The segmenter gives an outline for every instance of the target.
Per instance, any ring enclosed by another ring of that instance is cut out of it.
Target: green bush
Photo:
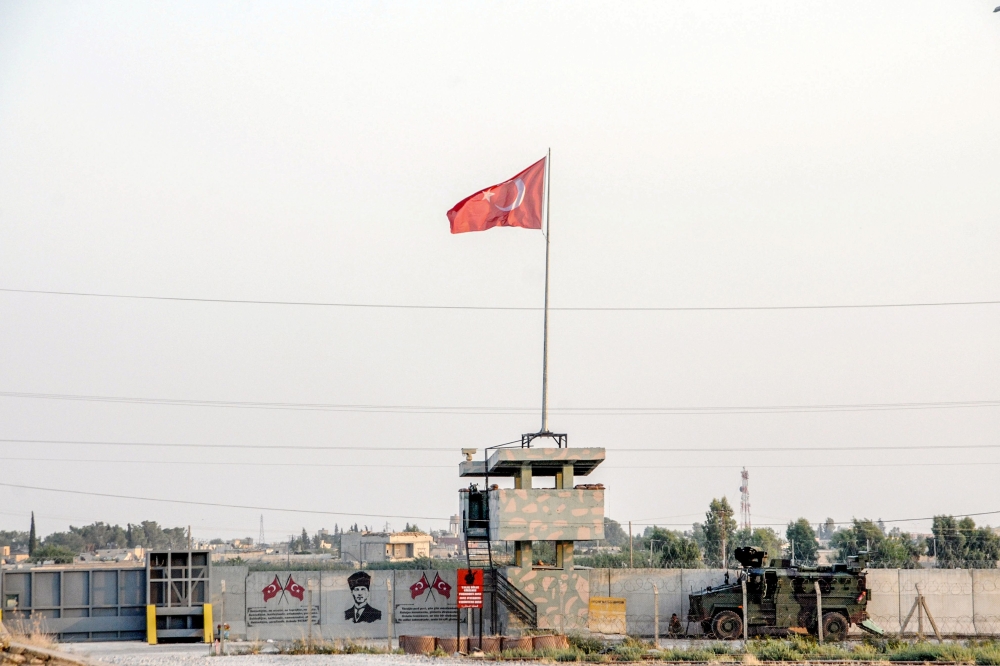
[[[509,649],[501,651],[502,658],[506,660],[523,660],[523,659],[535,656],[535,655],[531,650],[517,649]]]
[[[717,655],[729,655],[733,653],[732,647],[728,644],[720,642],[716,642],[705,648]]]
[[[761,641],[753,641],[749,642],[746,649],[751,654],[752,654],[762,661],[800,661],[805,656],[790,643],[782,640],[769,639]]]
[[[577,634],[569,634],[568,641],[570,647],[575,649],[584,654],[599,654],[605,652],[607,648],[606,643],[602,639],[590,636],[584,636]]]
[[[713,651],[705,649],[674,649],[672,650],[664,650],[659,656],[660,659],[666,661],[680,661],[703,662],[718,661],[718,654]]]
[[[973,648],[976,655],[975,659],[975,663],[980,666],[1000,666],[1000,649],[995,646],[991,646],[987,647],[983,647]]]
[[[553,654],[552,658],[558,662],[574,662],[579,661],[582,655],[579,651],[571,648],[557,651]]]
[[[584,653],[582,656],[582,661],[589,662],[596,662],[600,663],[607,662],[609,659],[607,655],[602,653]]]
[[[956,663],[974,663],[976,658],[972,649],[957,643],[933,644],[925,642],[919,642],[902,648],[887,655],[889,661],[920,661],[931,662],[936,661]]]
[[[628,646],[624,645],[620,645],[615,648],[613,652],[618,661],[641,661],[643,657],[648,651],[645,647],[633,645]]]

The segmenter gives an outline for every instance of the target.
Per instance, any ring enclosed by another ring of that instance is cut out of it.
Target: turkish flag
[[[534,229],[542,229],[542,207],[546,157],[504,182],[484,189],[464,199],[454,206],[447,214],[453,234],[474,231],[481,231],[497,226],[520,227]]]
[[[428,590],[431,587],[424,573],[419,581],[410,586],[411,595],[411,599],[414,599]]]
[[[446,582],[437,574],[432,584],[432,586],[438,593],[442,594],[445,598],[450,598],[451,586]]]
[[[295,582],[290,575],[284,589],[292,596],[302,601],[304,597],[305,588],[299,584]]]
[[[264,602],[266,602],[278,594],[282,591],[282,586],[277,575],[276,575],[274,580],[262,590]]]

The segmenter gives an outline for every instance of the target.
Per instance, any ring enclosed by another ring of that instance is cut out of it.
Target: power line
[[[252,462],[237,461],[211,462],[203,461],[98,459],[58,458],[0,457],[0,461],[18,462],[71,463],[115,464],[180,465],[195,467],[204,466],[284,467],[313,468],[391,468],[416,469],[456,469],[456,465],[320,463]],[[940,467],[993,466],[1000,465],[1000,462],[976,462],[889,463],[857,463],[835,464],[824,463],[777,465],[754,465],[753,469],[853,468],[900,467]],[[646,469],[739,469],[745,466],[736,464],[717,464],[715,465],[603,465],[601,469],[629,470]]]
[[[198,501],[157,498],[50,488],[0,482],[0,487],[47,492],[130,500],[238,509],[245,509],[308,514],[374,518],[397,518],[427,520],[445,520],[441,517],[354,513],[241,505]],[[935,516],[927,517],[895,519],[879,519],[873,522],[889,523],[914,522],[932,520]],[[955,518],[974,517],[1000,514],[1000,510],[959,514],[940,514]],[[688,526],[690,523],[664,524],[660,523],[654,526]],[[770,523],[761,526],[779,527],[787,525],[785,523]],[[852,524],[853,521],[840,521],[834,523],[840,525]],[[637,523],[633,520],[633,524],[652,525],[652,523]],[[591,523],[570,523],[572,524],[589,525]]]
[[[79,445],[114,446],[147,447],[191,448],[199,449],[210,448],[220,449],[275,450],[369,451],[448,451],[454,453],[459,449],[455,447],[397,447],[347,446],[300,445],[255,445],[235,444],[144,442],[96,441],[41,439],[26,439],[8,438],[0,439],[0,443],[60,444]]]
[[[872,520],[873,523],[895,523],[908,522],[931,521],[937,516],[926,517],[895,519],[880,519]],[[938,514],[954,518],[975,517],[1000,514],[1000,510],[960,514]],[[632,525],[672,527],[689,527],[693,523],[647,523],[632,521]],[[767,523],[758,525],[762,527],[785,527],[789,523]],[[834,521],[834,525],[852,525],[854,521]]]
[[[242,505],[218,503],[190,500],[168,499],[83,491],[49,488],[0,482],[0,486],[17,489],[59,493],[117,499],[144,501],[201,506],[238,509],[243,509],[296,513],[352,517],[377,518],[395,518],[429,520],[445,520],[440,517],[397,515],[393,514],[372,514],[353,512],[340,512],[316,510],[281,508],[247,505]]]
[[[0,438],[0,443],[8,443],[137,447],[158,447],[203,449],[208,448],[224,449],[269,450],[367,451],[371,452],[386,451],[457,452],[459,447],[441,447],[411,446],[382,447],[351,445],[344,446],[328,445],[269,445],[194,443],[147,442],[55,439]],[[988,449],[1000,449],[1000,443],[990,444],[908,445],[871,445],[826,447],[822,448],[812,447],[677,447],[615,448],[610,450],[616,453],[714,453],[730,452],[741,453],[764,452],[814,452],[828,454],[833,451],[917,450]],[[755,469],[764,466],[754,465]],[[646,464],[641,468],[650,468]],[[664,466],[669,469],[675,466]],[[517,443],[512,441],[506,444]]]
[[[317,403],[184,399],[9,391],[0,391],[0,397],[14,398],[151,405],[256,409],[374,413],[456,414],[463,415],[535,415],[539,408],[527,407],[397,405]],[[841,403],[785,405],[678,407],[573,407],[551,408],[551,412],[569,416],[717,415],[726,414],[849,412],[1000,407],[1000,400],[970,400],[966,401],[946,401],[879,403]]]
[[[531,306],[480,306],[446,305],[394,304],[269,300],[163,296],[67,291],[0,288],[0,292],[113,299],[256,305],[376,309],[441,310],[488,311],[542,311],[543,307]],[[999,300],[977,301],[938,301],[871,304],[790,305],[782,306],[718,306],[624,307],[550,307],[549,311],[606,312],[686,312],[709,311],[763,311],[907,308],[998,305]]]

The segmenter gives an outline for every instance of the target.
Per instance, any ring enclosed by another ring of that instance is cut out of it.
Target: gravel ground
[[[83,643],[58,645],[59,649],[69,652],[88,656],[106,663],[124,666],[167,666],[177,664],[188,666],[427,666],[441,664],[441,660],[415,655],[376,655],[366,654],[344,655],[289,655],[265,654],[228,656],[223,659],[208,656],[208,646],[204,644],[182,644],[149,646],[143,643],[121,642],[117,643]],[[482,660],[447,659],[448,666],[476,664],[482,666]]]

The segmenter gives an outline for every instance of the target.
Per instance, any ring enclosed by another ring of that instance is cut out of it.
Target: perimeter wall
[[[312,617],[314,638],[384,639],[388,633],[389,608],[394,615],[393,633],[450,636],[456,632],[456,571],[411,570],[371,571],[370,595],[367,601],[373,612],[359,613],[347,581],[351,572],[287,571],[248,572],[246,567],[215,566],[212,570],[212,597],[217,620],[223,612],[233,636],[253,640],[306,638],[308,631],[308,582],[313,580]],[[671,615],[676,613],[690,634],[701,633],[698,625],[687,626],[688,593],[724,582],[724,570],[706,569],[575,569],[572,577],[586,579],[587,585],[566,586],[565,602],[573,608],[562,609],[563,594],[553,597],[552,588],[539,586],[528,594],[537,597],[541,626],[565,632],[586,632],[587,624],[586,610],[590,596],[620,597],[626,599],[626,630],[628,634],[652,636],[654,631],[654,585],[658,592],[660,635],[664,637]],[[1000,570],[875,570],[867,571],[872,597],[868,610],[873,620],[889,633],[897,633],[916,597],[918,584],[942,633],[953,636],[1000,636]],[[521,629],[502,612],[502,633],[516,633]],[[538,570],[539,578],[560,574],[559,570]],[[914,634],[917,628],[915,614],[905,633]],[[226,580],[225,606],[222,610],[221,580]],[[468,631],[463,611],[460,629],[463,635]],[[474,622],[474,633],[478,633],[478,615]],[[926,622],[925,632],[932,631]]]

